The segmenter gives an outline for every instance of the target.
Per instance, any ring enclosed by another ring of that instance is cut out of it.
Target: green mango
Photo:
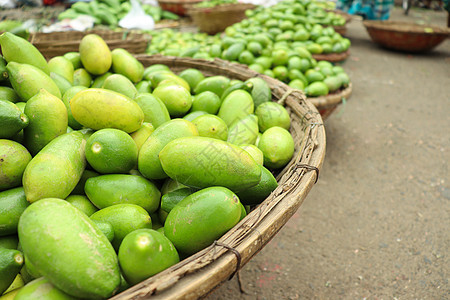
[[[0,248],[0,294],[2,294],[6,291],[20,271],[24,262],[23,254],[19,251],[14,249]]]
[[[72,63],[74,71],[75,70],[81,68],[82,66],[79,52],[68,52],[64,54],[63,57],[70,61]]]
[[[74,130],[73,132],[64,134],[54,139],[39,152],[30,162],[25,169],[23,177],[23,186],[25,190],[25,194],[29,202],[34,202],[41,199],[51,197],[57,197],[64,199],[70,194],[77,184],[81,177],[86,165],[85,155],[84,150],[86,141],[85,141],[82,133]]]
[[[68,124],[72,129],[77,130],[81,129],[83,126],[77,121],[75,119],[72,114],[70,106],[70,102],[73,97],[79,92],[88,88],[84,86],[71,86],[63,95],[62,100],[66,108],[68,116]]]
[[[254,114],[258,117],[258,121],[259,131],[263,132],[271,127],[278,126],[283,128],[289,131],[290,125],[290,116],[285,107],[275,102],[265,102],[257,107]]]
[[[185,198],[190,195],[194,192],[191,188],[185,187],[183,188],[177,189],[173,191],[169,192],[162,196],[161,201],[161,209],[168,213],[172,210],[174,206],[180,202]]]
[[[106,89],[114,91],[133,99],[137,96],[138,92],[136,88],[132,82],[126,77],[124,75],[118,74],[112,74],[106,78],[102,86],[103,89]]]
[[[138,168],[143,176],[149,179],[161,179],[168,178],[161,165],[159,157],[159,152],[171,141],[181,137],[190,136],[198,136],[198,131],[195,125],[190,122],[183,119],[174,119],[167,122],[156,128],[155,130],[141,147],[138,158]]]
[[[127,203],[139,205],[150,213],[154,212],[158,209],[160,202],[161,194],[157,187],[150,181],[141,176],[122,174],[108,174],[90,178],[86,181],[85,188],[85,193],[93,204],[100,209],[117,204],[122,204]]]
[[[80,179],[77,184],[75,188],[72,190],[71,195],[85,195],[84,187],[87,180],[88,179],[92,177],[99,176],[100,174],[96,172],[91,170],[85,169],[82,174]]]
[[[168,81],[164,81],[159,84],[153,91],[153,95],[161,100],[165,105],[171,117],[181,117],[185,115],[190,109],[192,105],[193,99],[188,89],[181,85],[169,79]]]
[[[23,187],[18,187],[6,191],[0,192],[0,236],[4,236],[17,233],[17,228],[20,216],[29,204],[26,199],[25,194]]]
[[[51,72],[50,74],[50,78],[53,79],[53,80],[58,87],[62,96],[65,92],[72,87],[72,84],[64,77],[57,73]]]
[[[83,212],[88,216],[89,216],[98,211],[98,208],[94,206],[91,201],[86,197],[88,196],[80,195],[69,195],[65,200]]]
[[[252,98],[250,94],[243,90],[237,90],[230,93],[223,101],[218,113],[218,117],[224,120],[227,125],[228,126],[254,112],[254,103]]]
[[[227,142],[235,145],[250,144],[255,144],[259,132],[258,123],[258,117],[252,113],[241,119],[231,124],[228,131],[228,135]]]
[[[229,132],[228,128],[224,121],[220,118],[215,115],[209,114],[205,114],[195,118],[192,122],[197,128],[200,136],[213,138],[222,140],[226,141],[229,136],[228,132]]]
[[[136,284],[150,277],[179,262],[179,256],[173,244],[163,234],[151,229],[139,229],[132,232],[125,237],[120,247],[118,254],[120,266],[126,281],[132,284]]]
[[[62,101],[42,88],[37,94],[28,100],[25,109],[25,113],[29,118],[29,124],[24,131],[24,139],[25,145],[32,155],[36,155],[42,148],[55,138],[65,133],[68,125],[68,116],[67,111]]]
[[[249,79],[244,82],[247,83],[251,83],[252,85],[251,94],[254,104],[255,107],[257,107],[261,104],[272,100],[272,95],[271,90],[269,86],[266,81],[261,78],[255,77]]]
[[[0,86],[0,99],[7,100],[14,103],[20,102],[21,100],[19,96],[15,91],[15,90],[9,87],[4,86]]]
[[[118,251],[121,244],[126,235],[135,230],[143,228],[152,229],[152,221],[150,216],[144,208],[134,204],[116,204],[102,209],[96,212],[89,217],[95,221],[109,222],[112,226],[114,231],[114,238],[111,243],[116,251]]]
[[[3,56],[8,63],[13,62],[31,65],[41,70],[49,76],[50,72],[49,67],[45,58],[35,46],[25,39],[18,36],[10,32],[5,32],[0,35],[0,44],[2,51]]]
[[[107,72],[111,68],[112,62],[112,55],[110,50],[103,38],[96,34],[87,34],[81,39],[79,47],[80,59],[85,69],[90,73],[94,75],[101,75]]]
[[[84,126],[97,130],[105,128],[114,128],[122,130],[128,133],[134,132],[139,129],[144,121],[144,113],[137,103],[131,99],[119,93],[103,89],[91,88],[79,92],[74,96],[70,102],[70,106],[73,116],[78,122]]]
[[[50,72],[56,73],[63,77],[72,84],[73,82],[73,76],[74,70],[75,70],[71,61],[66,58],[62,56],[57,56],[52,58],[48,61],[48,65]]]
[[[41,278],[35,279],[27,284],[18,291],[14,299],[22,300],[33,299],[38,299],[61,300],[75,300],[80,299],[69,295],[60,290],[53,285],[44,277],[39,277]]]
[[[75,297],[93,299],[108,298],[116,291],[120,283],[120,274],[117,256],[111,244],[106,237],[85,214],[66,201],[55,198],[46,198],[34,203],[27,208],[20,218],[18,230],[20,242],[27,261],[29,260],[36,269],[56,287],[66,293]],[[42,255],[42,253],[51,253],[51,255]]]
[[[73,82],[73,86],[79,86],[90,87],[92,83],[92,77],[90,73],[85,69],[83,68],[79,68],[74,71],[74,73],[73,78],[74,76]]]
[[[239,199],[233,192],[226,188],[222,187],[212,187],[203,189],[186,197],[173,208],[168,215],[164,227],[164,234],[174,245],[178,251],[188,255],[196,253],[211,244],[239,222],[241,215],[241,205]]]
[[[112,51],[112,69],[114,73],[121,74],[127,78],[134,83],[136,83],[142,80],[144,72],[144,65],[140,62],[132,55],[126,50],[121,48],[117,48]]]
[[[44,72],[40,69],[34,66],[26,64],[22,64],[14,62],[9,62],[6,68],[7,68],[11,84],[14,89],[21,99],[26,102],[27,101],[39,92],[39,90],[44,89],[51,94],[57,97],[57,98],[61,98],[61,93],[58,87],[51,77]]]
[[[101,221],[93,220],[93,221],[102,232],[107,238],[110,242],[112,242],[114,238],[115,234],[114,233],[114,229],[112,225],[110,223]]]
[[[255,205],[259,204],[268,197],[273,190],[278,186],[278,184],[275,178],[271,172],[266,168],[261,165],[261,181],[255,186],[239,192],[238,191],[237,195],[242,203],[242,204],[247,205]]]
[[[159,158],[164,171],[170,177],[185,185],[196,188],[204,188],[212,186],[221,186],[226,187],[234,191],[245,189],[254,186],[260,181],[261,175],[261,171],[258,165],[250,155],[243,149],[227,142],[216,139],[204,137],[191,136],[176,139],[167,144],[159,154]]]
[[[11,235],[1,236],[0,239],[0,248],[14,249],[14,250],[18,248],[18,244],[19,242],[17,234],[13,234]]]
[[[114,73],[108,72],[107,72],[104,74],[96,77],[92,83],[91,88],[102,88],[104,82],[107,78],[113,74]]]
[[[285,166],[291,159],[294,153],[294,141],[290,132],[281,127],[275,126],[266,130],[262,135],[260,139],[258,144],[258,148],[263,152],[264,156],[264,166],[271,169],[279,169]]]
[[[219,75],[215,76],[208,77],[200,81],[196,86],[194,90],[195,95],[205,91],[210,91],[214,93],[215,93],[220,99],[223,93],[228,87],[230,83],[230,79],[224,76]]]
[[[25,114],[12,102],[5,100],[0,99],[0,138],[11,138],[29,125],[29,119],[26,114]]]

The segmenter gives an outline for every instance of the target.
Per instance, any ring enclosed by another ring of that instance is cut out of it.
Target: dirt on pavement
[[[324,164],[319,180],[297,212],[265,248],[243,267],[240,272],[245,294],[240,293],[236,277],[227,282],[207,297],[209,299],[450,299],[450,230],[450,179],[449,175],[450,145],[450,38],[429,53],[413,55],[385,50],[377,46],[372,42],[361,21],[353,20],[348,26],[347,36],[352,40],[351,55],[342,65],[351,78],[354,86],[353,93],[348,102],[340,107],[325,121],[327,148]],[[413,9],[405,17],[400,8],[395,8],[391,14],[391,20],[423,21],[446,27],[447,13]]]

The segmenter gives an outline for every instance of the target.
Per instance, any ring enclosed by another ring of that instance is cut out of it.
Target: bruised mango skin
[[[167,144],[159,154],[162,167],[168,176],[185,185],[197,188],[204,188],[214,186],[221,186],[226,187],[233,191],[242,190],[254,186],[259,183],[261,176],[261,170],[259,166],[251,156],[246,151],[239,147],[224,141],[216,139],[204,137],[183,137],[175,140]]]
[[[19,220],[18,233],[22,248],[27,260],[31,262],[37,270],[55,286],[67,294],[84,299],[96,299],[110,297],[120,285],[120,274],[117,256],[111,244],[106,237],[88,216],[66,201],[55,198],[46,198],[32,204],[24,212]]]
[[[185,254],[193,254],[206,247],[222,236],[226,232],[239,222],[241,215],[241,204],[237,196],[231,191],[223,187],[211,187],[199,191],[186,197],[173,208],[168,215],[164,227],[164,234],[174,245],[179,251]]]
[[[78,131],[64,134],[54,139],[46,146],[30,161],[25,169],[22,181],[26,197],[29,202],[33,202],[45,198],[54,197],[64,199],[70,194],[77,184],[81,177],[86,165],[85,154],[85,141],[82,133]]]
[[[144,119],[144,113],[137,103],[131,99],[119,93],[109,90],[97,88],[91,88],[78,92],[70,101],[70,107],[74,119],[84,126],[90,128],[97,130],[105,128],[114,128],[122,130],[128,133],[134,132],[142,126]]]

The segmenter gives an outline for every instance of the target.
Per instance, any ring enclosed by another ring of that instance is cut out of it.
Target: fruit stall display
[[[213,1],[205,1],[191,5],[187,9],[187,13],[192,20],[193,24],[198,28],[198,31],[210,34],[215,34],[223,31],[229,26],[241,21],[246,18],[246,12],[256,7],[255,5],[247,3],[241,3],[235,0],[215,0]]]
[[[131,8],[131,4],[130,1],[110,0],[95,0],[87,2],[76,2],[69,8],[58,15],[58,20],[70,19],[74,19],[82,15],[88,15],[94,18],[96,25],[106,25],[112,28],[118,27],[118,22],[127,15]],[[147,4],[143,4],[142,7],[145,13],[149,15],[157,22],[164,19],[173,20],[178,20],[179,16],[169,11],[164,10],[160,7]]]
[[[170,56],[190,57],[204,59],[220,58],[247,65],[250,69],[277,79],[286,83],[293,88],[299,89],[305,92],[308,97],[317,97],[339,92],[347,88],[350,82],[350,78],[342,67],[334,65],[327,61],[317,61],[303,44],[289,43],[285,41],[276,41],[272,35],[265,33],[250,34],[243,36],[237,33],[232,36],[219,37],[221,35],[210,36],[200,33],[179,32],[169,29],[152,32],[152,41],[147,51],[150,55],[159,53]]]
[[[0,59],[0,207],[2,211],[0,231],[0,292],[16,299],[35,299],[41,289],[64,299],[104,299],[125,291],[115,299],[141,298],[158,293],[206,293],[205,285],[177,288],[177,284],[197,270],[196,275],[203,274],[210,290],[225,280],[259,251],[288,220],[300,205],[317,179],[325,153],[325,133],[319,113],[298,90],[292,91],[281,82],[230,62],[144,56],[136,58],[124,49],[111,49],[99,35],[91,34],[82,37],[78,51],[55,57],[47,61],[37,48],[26,40],[7,32],[0,36],[2,55]]]

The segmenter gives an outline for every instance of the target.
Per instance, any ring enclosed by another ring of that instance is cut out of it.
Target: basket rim
[[[376,30],[382,32],[391,32],[411,34],[419,34],[425,36],[450,36],[450,28],[441,27],[436,25],[425,24],[427,25],[416,24],[411,22],[398,21],[384,20],[364,20],[363,23],[367,30]],[[426,28],[431,28],[434,32],[427,32],[423,30]]]
[[[301,130],[303,136],[296,140],[297,147],[295,157],[281,172],[277,178],[279,185],[267,198],[234,227],[218,240],[218,242],[183,260],[177,264],[151,277],[121,293],[111,298],[111,300],[128,299],[142,299],[150,297],[157,299],[196,299],[206,295],[217,286],[224,282],[263,248],[296,211],[314,185],[318,174],[307,167],[320,170],[324,161],[326,140],[323,122],[319,113],[312,103],[306,100],[303,94],[300,90],[291,89],[285,84],[268,76],[256,72],[243,65],[219,59],[210,61],[198,59],[174,57],[155,55],[136,55],[134,56],[146,66],[158,63],[169,65],[183,65],[180,70],[198,65],[217,75],[224,75],[227,71],[231,78],[245,78],[260,77],[268,83],[272,90],[272,99],[286,105],[291,114],[292,121],[291,131]],[[306,167],[303,162],[311,164]],[[305,114],[300,117],[300,112]]]
[[[351,82],[350,82],[348,86],[344,89],[340,90],[336,93],[329,94],[324,96],[316,97],[307,97],[307,100],[311,102],[318,110],[331,108],[336,106],[342,103],[343,98],[347,99],[351,96],[353,88],[353,86]]]
[[[312,54],[312,57],[318,61],[325,60],[325,61],[334,62],[340,62],[346,59],[350,56],[350,51],[349,49],[345,51],[340,53],[319,54]]]
[[[189,5],[187,9],[189,13],[207,13],[220,12],[239,11],[243,10],[252,9],[256,7],[255,5],[248,3],[233,3],[231,4],[224,4],[212,7],[195,7],[195,4],[191,5]]]
[[[185,5],[189,4],[196,3],[204,1],[205,0],[157,0],[158,3],[169,4],[176,4]]]

